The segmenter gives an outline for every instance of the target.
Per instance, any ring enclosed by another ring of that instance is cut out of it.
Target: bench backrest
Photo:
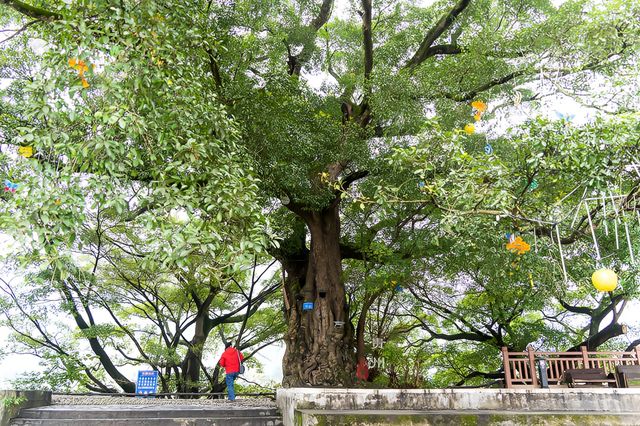
[[[620,373],[625,374],[627,377],[632,378],[640,378],[640,365],[620,365],[618,366],[617,367],[617,372]]]
[[[606,380],[608,377],[603,368],[590,369],[571,369],[565,370],[564,374],[567,379],[580,380]]]

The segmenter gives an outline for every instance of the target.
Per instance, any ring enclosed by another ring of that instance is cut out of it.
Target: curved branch
[[[561,77],[586,71],[597,69],[607,63],[608,60],[623,53],[628,46],[624,44],[620,50],[609,54],[604,58],[590,62],[580,66],[563,68],[549,69],[521,69],[500,77],[497,77],[478,87],[460,95],[456,95],[449,93],[445,93],[443,97],[459,102],[466,102],[474,99],[480,93],[513,80],[518,77],[525,76],[531,77],[540,72],[555,75]]]
[[[625,350],[626,351],[628,352],[634,350],[639,344],[640,346],[640,339],[636,339],[636,340],[630,343]]]
[[[0,4],[3,4],[9,7],[22,14],[36,19],[42,21],[51,21],[60,19],[63,17],[59,13],[50,11],[46,9],[30,5],[21,1],[17,0],[0,0]]]
[[[435,26],[429,30],[418,49],[411,59],[405,64],[405,68],[413,69],[430,57],[436,54],[433,50],[430,50],[433,44],[454,22],[458,15],[460,15],[468,6],[471,0],[460,0],[448,13],[442,16]]]
[[[627,326],[619,323],[612,323],[594,335],[591,336],[582,342],[568,349],[567,352],[579,352],[581,346],[586,346],[589,351],[593,351],[609,340],[616,337],[627,333]]]
[[[504,76],[495,78],[482,85],[477,87],[469,92],[459,95],[445,94],[444,96],[449,99],[453,100],[457,102],[464,102],[472,100],[480,93],[490,89],[496,86],[504,84],[516,78],[530,73],[524,70],[518,70]]]
[[[568,303],[561,299],[559,299],[559,301],[563,308],[570,312],[584,314],[589,315],[593,315],[593,309],[588,307],[574,306],[568,304]]]
[[[342,190],[345,190],[349,188],[349,186],[358,180],[362,179],[367,176],[369,175],[369,171],[365,170],[354,172],[343,178],[341,186]]]
[[[13,34],[4,39],[0,41],[0,44],[8,41],[14,38],[22,33],[26,30],[28,29],[28,27],[36,23],[41,22],[42,21],[36,19],[27,23],[20,28],[15,30]]]
[[[459,382],[454,385],[457,387],[463,386],[468,380],[473,378],[480,377],[490,379],[500,379],[504,378],[504,373],[501,371],[489,372],[489,373],[478,371],[474,371],[464,376]]]

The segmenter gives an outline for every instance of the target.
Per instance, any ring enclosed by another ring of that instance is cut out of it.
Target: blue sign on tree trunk
[[[158,375],[158,371],[150,370],[146,371],[139,371],[137,380],[136,389],[136,394],[139,395],[155,394],[157,390]]]

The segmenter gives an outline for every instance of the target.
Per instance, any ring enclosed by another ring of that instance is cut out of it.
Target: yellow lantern
[[[25,158],[29,158],[33,156],[33,148],[30,146],[22,146],[18,147],[18,154]]]
[[[617,287],[618,281],[617,275],[612,269],[603,268],[594,272],[592,276],[592,282],[594,286],[598,291],[607,292],[613,291]]]
[[[464,130],[467,135],[472,135],[475,131],[475,127],[473,124],[469,123],[470,124],[465,125]]]

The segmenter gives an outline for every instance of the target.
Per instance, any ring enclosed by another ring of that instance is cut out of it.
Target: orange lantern
[[[618,284],[618,279],[617,275],[612,269],[603,268],[594,272],[592,276],[592,282],[594,286],[598,291],[605,292],[609,292],[615,290]]]

